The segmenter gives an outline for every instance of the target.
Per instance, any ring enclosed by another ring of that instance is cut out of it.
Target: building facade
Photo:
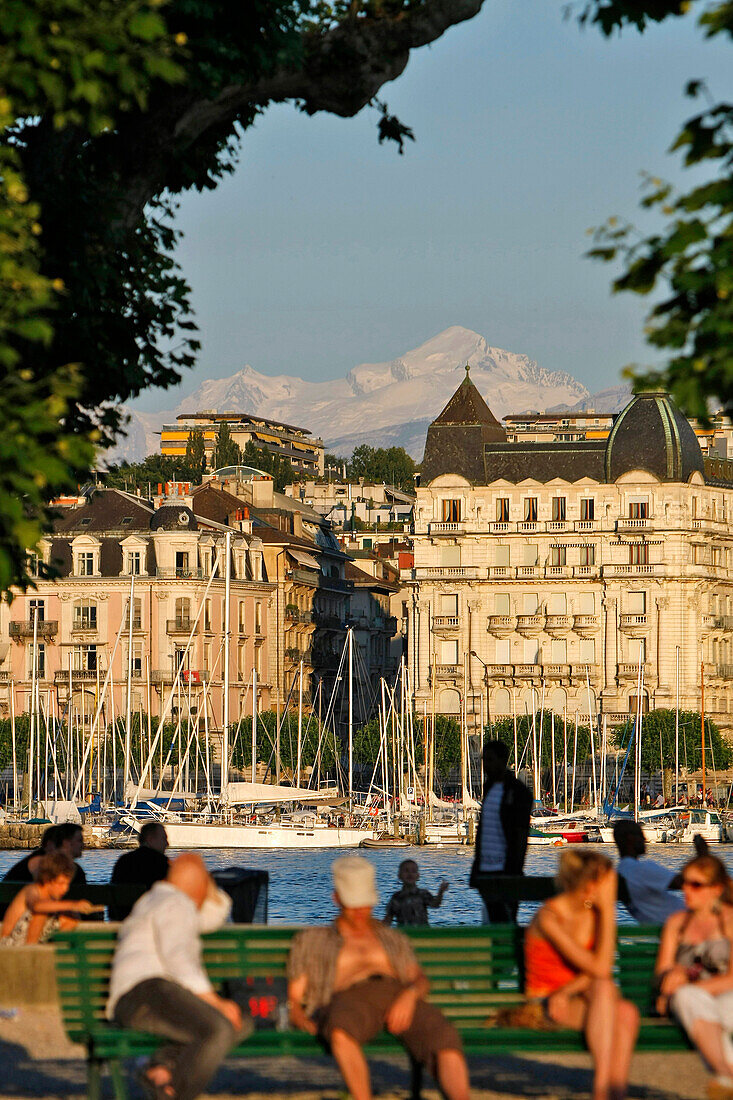
[[[313,436],[308,429],[250,414],[234,412],[217,412],[209,410],[203,412],[182,414],[178,416],[175,424],[163,425],[161,432],[161,454],[168,456],[185,456],[188,439],[195,428],[203,433],[207,466],[212,467],[220,425],[226,423],[236,444],[243,450],[247,442],[253,442],[256,446],[288,460],[299,475],[313,477],[322,476],[324,471],[324,445],[322,440]]]
[[[634,398],[616,419],[606,439],[542,443],[509,443],[468,377],[429,430],[417,499],[408,651],[419,707],[434,702],[438,711],[457,714],[465,707],[470,724],[545,707],[570,716],[598,714],[617,724],[636,712],[641,667],[643,708],[674,707],[678,691],[681,708],[700,710],[701,668],[704,664],[706,711],[724,731],[733,732],[733,462],[704,458],[693,428],[665,394],[645,394]]]
[[[126,712],[128,672],[132,682],[131,710],[160,714],[180,667],[179,691],[172,710],[203,714],[206,704],[213,727],[221,729],[224,696],[225,554],[227,531],[231,541],[229,715],[252,711],[252,668],[262,670],[257,703],[261,710],[269,705],[267,615],[274,587],[264,579],[262,548],[242,512],[231,528],[196,516],[183,485],[172,484],[152,502],[115,489],[94,490],[63,509],[52,536],[42,541],[43,559],[58,568],[57,580],[38,579],[35,588],[0,607],[0,713],[7,716],[13,708],[16,714],[29,710],[34,670],[44,708],[53,704],[59,714],[70,704],[72,719],[90,726],[109,669],[111,673],[104,711],[107,721]],[[132,593],[132,624],[128,615]]]

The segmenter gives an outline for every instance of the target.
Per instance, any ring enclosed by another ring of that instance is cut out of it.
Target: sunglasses
[[[683,888],[700,889],[708,887],[712,885],[711,883],[703,881],[685,878],[682,881]]]

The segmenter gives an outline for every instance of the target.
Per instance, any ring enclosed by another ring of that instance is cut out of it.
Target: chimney
[[[163,483],[158,483],[157,490],[158,496],[161,496],[163,493]]]

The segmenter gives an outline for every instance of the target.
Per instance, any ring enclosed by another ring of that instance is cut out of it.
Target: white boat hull
[[[348,827],[311,826],[298,824],[216,824],[188,822],[177,822],[164,820],[170,847],[188,849],[321,849],[358,847],[362,840],[371,834],[365,830]]]

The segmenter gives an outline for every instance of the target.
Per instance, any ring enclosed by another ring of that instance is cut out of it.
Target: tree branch
[[[166,187],[166,170],[170,164],[212,133],[219,134],[245,117],[249,122],[253,113],[273,102],[296,101],[309,115],[323,110],[342,117],[352,117],[372,100],[383,84],[400,76],[408,63],[410,51],[435,41],[452,26],[476,16],[484,0],[424,0],[420,5],[393,15],[350,18],[323,33],[306,32],[302,60],[297,67],[284,67],[254,82],[230,85],[211,101],[193,96],[184,86],[166,90],[165,95],[146,115],[136,117],[133,125],[124,122],[119,134],[118,169],[124,206],[117,224],[124,228],[134,227],[144,206]]]

